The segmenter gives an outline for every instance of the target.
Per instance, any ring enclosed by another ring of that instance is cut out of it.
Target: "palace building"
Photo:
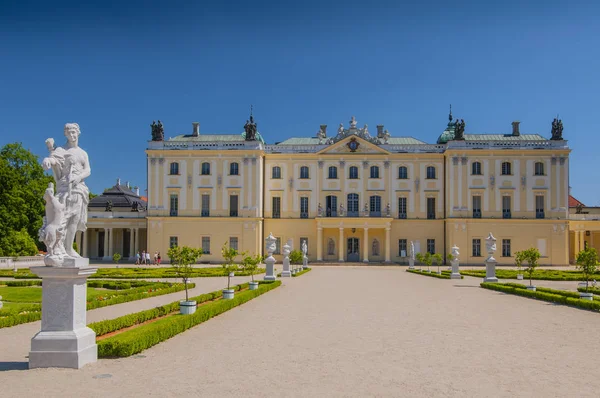
[[[192,133],[165,139],[163,125],[154,123],[147,151],[148,188],[146,225],[138,227],[148,249],[165,253],[173,244],[200,247],[205,251],[201,261],[221,262],[221,247],[225,243],[251,253],[264,253],[264,238],[271,232],[278,240],[278,251],[289,238],[297,249],[303,240],[307,240],[309,261],[340,262],[407,263],[411,241],[416,252],[435,252],[445,256],[453,245],[460,247],[461,265],[482,265],[486,256],[484,240],[491,231],[497,239],[496,258],[499,264],[514,264],[514,252],[532,247],[540,249],[542,265],[567,265],[587,239],[580,231],[569,232],[569,148],[562,136],[562,122],[554,120],[550,139],[538,134],[520,134],[519,122],[512,122],[512,132],[508,134],[466,134],[464,121],[454,120],[450,113],[448,124],[434,145],[409,137],[396,137],[379,124],[371,134],[367,125],[360,127],[353,116],[347,127],[342,124],[331,134],[323,124],[314,137],[294,137],[272,144],[264,142],[251,115],[241,134],[202,134],[198,123],[193,123]],[[135,234],[123,237],[121,245],[129,239],[136,248]]]

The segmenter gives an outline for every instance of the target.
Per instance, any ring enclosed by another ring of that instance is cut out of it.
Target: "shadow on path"
[[[19,370],[28,370],[29,366],[28,367],[28,362],[0,362],[0,371]]]

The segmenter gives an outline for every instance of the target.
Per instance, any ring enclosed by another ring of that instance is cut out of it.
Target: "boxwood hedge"
[[[411,273],[428,276],[441,279],[451,279],[450,274],[450,273],[442,271],[441,275],[436,273],[437,272],[431,272],[431,273],[419,270],[416,270],[406,269],[406,271]],[[461,279],[465,279],[464,278],[461,274]]]

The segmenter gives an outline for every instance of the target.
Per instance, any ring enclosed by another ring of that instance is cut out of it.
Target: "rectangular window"
[[[472,199],[472,204],[473,218],[481,218],[481,196],[473,196]]]
[[[501,174],[504,175],[511,175],[512,173],[511,167],[511,163],[509,162],[503,162],[501,166]]]
[[[511,240],[509,239],[503,239],[502,242],[502,256],[505,257],[511,257]]]
[[[173,194],[171,195],[170,196],[170,216],[177,216],[178,214],[178,196],[179,195]]]
[[[380,217],[381,215],[381,197],[379,196],[371,196],[370,199],[370,204],[369,209],[371,218],[372,217]]]
[[[229,209],[230,207],[230,217],[238,217],[238,196],[236,195],[231,195],[230,198]]]
[[[505,218],[511,218],[511,197],[509,196],[503,196],[502,199],[502,217]]]
[[[178,245],[178,237],[174,236],[171,236],[169,240],[169,246],[170,248],[179,246]]]
[[[236,237],[230,237],[229,241],[229,245],[231,249],[239,250],[238,247],[238,238]]]
[[[542,195],[536,195],[536,218],[541,219],[545,218],[544,207],[544,201],[545,197]]]
[[[273,197],[272,200],[272,217],[275,218],[280,218],[281,216],[281,211],[280,213],[281,207],[281,198],[279,197]]]
[[[210,237],[202,237],[202,248],[203,254],[210,254]]]
[[[399,200],[398,204],[398,208],[399,218],[402,219],[406,219],[407,217],[407,198],[405,197],[401,197],[397,200]]]
[[[349,179],[358,179],[358,168],[355,166],[351,166],[349,169]]]
[[[534,168],[535,166],[535,174],[536,176],[540,176],[544,175],[544,164],[541,162],[536,162]]]
[[[330,166],[328,170],[329,172],[329,179],[336,179],[338,178],[337,173],[337,167],[333,166]]]
[[[203,162],[201,168],[202,166],[201,174],[204,175],[210,175],[210,164],[206,162]]]
[[[427,219],[434,219],[436,218],[435,203],[435,198],[427,198]]]
[[[282,238],[278,237],[276,239],[276,247],[274,252],[272,253],[275,254],[281,254],[281,239]]]
[[[406,257],[408,256],[407,245],[407,239],[399,239],[398,243],[399,249],[399,256],[402,257]]]
[[[473,239],[472,242],[472,256],[475,257],[480,257],[481,255],[481,239]]]
[[[435,239],[427,239],[427,252],[431,254],[435,254]]]
[[[300,200],[300,217],[303,218],[308,218],[308,197],[301,197]]]
[[[202,196],[201,216],[204,217],[209,217],[210,215],[210,195],[204,194]]]
[[[407,167],[403,166],[400,166],[398,170],[398,178],[401,179],[408,179],[408,176]]]

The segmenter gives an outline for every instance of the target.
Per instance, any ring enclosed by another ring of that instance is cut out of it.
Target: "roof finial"
[[[451,122],[453,120],[452,111],[452,107],[450,103],[449,121]]]
[[[253,106],[251,103],[250,115],[252,118],[253,114]]]

